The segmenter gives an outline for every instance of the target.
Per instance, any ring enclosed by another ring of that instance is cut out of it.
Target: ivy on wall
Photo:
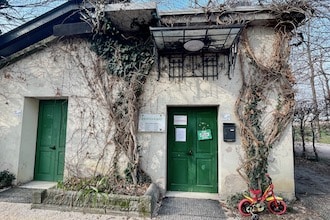
[[[112,24],[110,20],[104,17],[101,21],[101,25],[100,30],[97,30],[96,34],[94,34],[91,40],[92,48],[100,57],[106,60],[107,65],[108,69],[108,73],[116,76],[121,77],[128,81],[131,80],[134,73],[139,75],[138,79],[142,82],[144,81],[144,77],[149,74],[149,72],[154,62],[153,51],[153,46],[151,41],[147,37],[149,36],[143,36],[143,32],[139,37],[133,37],[131,36],[127,37],[122,33]]]
[[[101,58],[105,61],[107,69],[107,73],[119,79],[121,85],[115,95],[110,95],[113,91],[108,90],[113,87],[113,81],[111,86],[108,81],[103,81],[101,77],[99,80],[103,89],[103,94],[107,103],[111,122],[114,123],[114,135],[113,140],[116,146],[116,154],[124,152],[129,161],[126,171],[126,175],[136,184],[148,178],[140,168],[140,147],[137,142],[137,126],[139,111],[141,104],[141,96],[143,93],[143,87],[147,77],[154,63],[153,45],[147,33],[145,37],[141,32],[139,37],[127,37],[114,26],[109,19],[104,17],[101,21],[99,28],[95,33],[91,39],[92,50]]]

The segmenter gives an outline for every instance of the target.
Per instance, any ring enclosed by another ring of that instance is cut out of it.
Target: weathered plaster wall
[[[37,129],[38,119],[39,103],[37,99],[31,98],[24,98],[24,103],[22,119],[21,139],[19,155],[18,162],[18,168],[17,179],[21,182],[26,182],[32,179],[34,175],[32,167],[34,167],[34,162],[36,150],[35,145],[37,137]]]
[[[85,176],[93,174],[96,168],[100,172],[106,173],[109,169],[114,148],[103,145],[108,138],[104,129],[108,121],[103,119],[107,117],[105,108],[90,91],[86,78],[93,74],[94,64],[97,60],[94,54],[90,52],[88,44],[82,40],[69,40],[64,42],[55,42],[48,47],[16,62],[0,70],[0,142],[0,170],[8,169],[16,175],[18,183],[28,181],[33,179],[38,108],[39,100],[50,99],[68,99],[67,140],[65,158],[65,175],[76,175]]]
[[[273,149],[270,155],[269,160],[269,172],[274,181],[275,187],[275,191],[283,194],[286,198],[293,199],[295,198],[295,193],[294,170],[293,146],[292,137],[292,129],[291,124],[285,131],[283,136],[277,145]]]

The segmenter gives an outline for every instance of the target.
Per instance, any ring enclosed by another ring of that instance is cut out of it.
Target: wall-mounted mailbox
[[[234,123],[223,123],[223,136],[224,142],[235,142],[236,140],[236,127]]]

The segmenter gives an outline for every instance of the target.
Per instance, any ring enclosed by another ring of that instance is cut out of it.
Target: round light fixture
[[[201,50],[204,46],[204,43],[200,40],[190,40],[188,41],[183,45],[186,50],[189,51],[193,52]]]

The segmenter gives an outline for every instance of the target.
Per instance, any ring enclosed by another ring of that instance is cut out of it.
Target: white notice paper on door
[[[175,128],[175,141],[178,142],[186,142],[186,128]]]
[[[187,115],[174,115],[174,120],[173,125],[187,125]]]

